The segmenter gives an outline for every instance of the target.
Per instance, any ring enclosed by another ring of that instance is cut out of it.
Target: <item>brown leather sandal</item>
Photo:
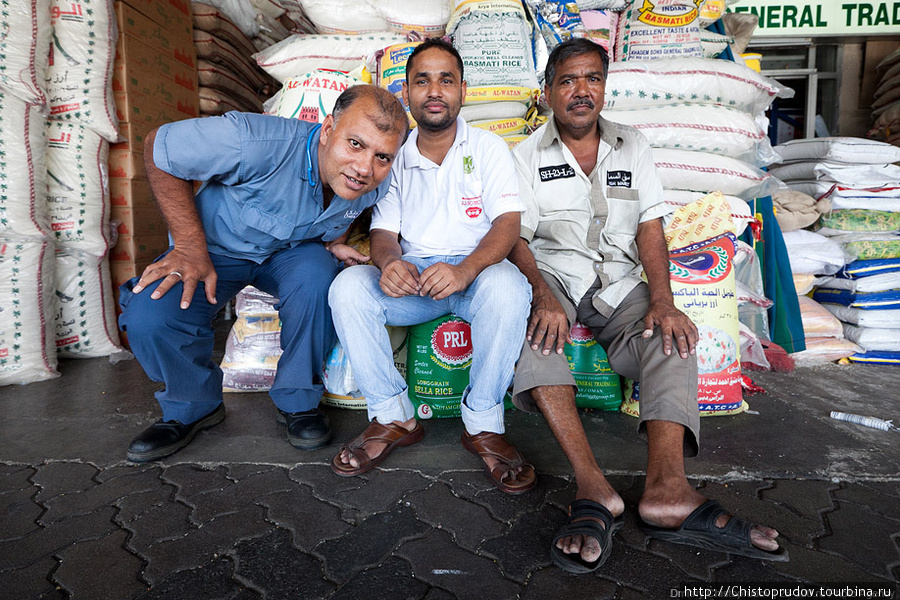
[[[536,484],[536,476],[533,466],[525,460],[515,447],[507,442],[501,434],[490,432],[482,432],[475,435],[470,435],[464,430],[461,439],[462,445],[468,450],[482,459],[484,469],[493,485],[502,491],[509,494],[521,494],[534,488]],[[488,457],[498,459],[499,463],[493,469],[489,468],[487,463],[484,459]],[[517,467],[522,467],[518,474],[514,473]]]
[[[383,424],[373,420],[361,434],[342,447],[340,452],[332,459],[331,466],[333,472],[341,476],[353,476],[362,474],[371,470],[383,462],[395,447],[412,445],[422,440],[424,436],[424,429],[418,421],[413,429],[408,431],[402,427],[393,423]],[[365,449],[371,443],[382,443],[387,444],[379,455],[370,458]],[[344,464],[340,459],[341,454],[345,449],[358,461],[359,467],[353,467],[349,464]]]

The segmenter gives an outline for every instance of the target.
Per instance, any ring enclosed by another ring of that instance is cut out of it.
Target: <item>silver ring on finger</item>
[[[168,274],[169,276],[174,275],[178,277],[179,279],[183,279],[182,275],[180,272],[176,271],[173,271]]]

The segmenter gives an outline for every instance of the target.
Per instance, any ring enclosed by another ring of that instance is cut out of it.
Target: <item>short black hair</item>
[[[458,51],[450,42],[438,37],[429,38],[417,46],[407,58],[405,75],[408,83],[412,67],[414,60],[418,55],[427,50],[433,48],[438,48],[447,52],[456,59],[460,74],[460,80],[464,81],[464,70],[463,61]]]
[[[556,73],[557,66],[564,61],[574,56],[595,53],[600,56],[603,66],[605,78],[608,73],[609,61],[609,56],[605,48],[594,42],[585,38],[572,38],[560,44],[553,49],[550,54],[545,69],[545,75],[544,84],[551,87]]]
[[[349,87],[338,96],[331,113],[336,123],[341,116],[350,106],[361,98],[368,97],[372,99],[376,110],[374,114],[368,115],[380,130],[385,132],[393,130],[404,132],[408,134],[409,121],[404,108],[399,99],[387,90],[374,85],[362,84]]]

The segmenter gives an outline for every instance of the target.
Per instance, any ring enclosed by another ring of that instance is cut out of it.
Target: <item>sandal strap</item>
[[[363,456],[367,465],[372,459],[365,450],[366,446],[373,443],[382,443],[388,445],[397,440],[412,432],[410,432],[392,423],[384,424],[379,423],[373,420],[362,433],[348,443],[343,449],[357,458],[361,467],[363,466],[363,461],[359,459]]]
[[[750,531],[752,527],[751,523],[732,514],[727,510],[716,500],[708,500],[691,514],[687,520],[682,524],[682,529],[703,532],[714,531],[725,537],[738,541],[750,541]],[[723,527],[718,527],[714,524],[722,514],[728,515],[729,519]]]

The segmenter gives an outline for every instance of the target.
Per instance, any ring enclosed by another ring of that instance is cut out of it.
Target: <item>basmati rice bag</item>
[[[667,189],[686,190],[705,193],[715,191],[749,200],[757,197],[769,195],[777,189],[780,183],[768,174],[751,165],[735,159],[710,153],[658,148],[653,148],[652,155],[663,187]]]
[[[755,117],[766,110],[775,98],[793,98],[794,91],[783,86],[774,80],[763,76],[744,65],[725,60],[697,58],[674,58],[662,60],[645,61],[635,60],[610,64],[605,93],[605,109],[627,109],[648,106],[659,106],[685,102],[693,104],[715,104],[740,110]]]
[[[306,73],[319,69],[325,69],[349,72],[364,64],[369,56],[386,47],[406,42],[405,36],[389,33],[375,33],[360,35],[294,35],[268,48],[253,55],[259,66],[281,83],[292,77],[299,77]]]
[[[108,259],[104,256],[98,257],[83,253],[64,251],[57,251],[55,269],[56,292],[58,307],[55,317],[55,343],[60,356],[75,358],[86,358],[107,356],[123,350],[119,342]]]
[[[296,78],[290,78],[286,80],[275,105],[271,113],[282,117],[320,123],[330,114],[339,95],[349,87],[361,82],[340,72],[317,70]]]
[[[531,50],[531,35],[524,8],[518,0],[464,0],[457,5],[447,26],[447,33],[453,36],[453,44],[462,57],[467,83],[474,86],[505,85],[525,87],[533,89],[538,87]]]
[[[42,105],[47,103],[45,88],[48,58],[47,51],[52,33],[50,22],[51,6],[50,0],[0,0],[0,72],[0,93],[3,88],[25,102]]]
[[[49,63],[46,73],[46,87],[51,119],[83,125],[92,129],[108,141],[118,142],[118,119],[111,86],[116,41],[118,34],[112,0],[51,0],[53,33]]]
[[[55,297],[53,293],[54,249],[51,240],[35,241],[0,239],[0,385],[32,383],[58,377],[52,316],[55,309]]]
[[[8,91],[0,90],[0,156],[6,157],[0,163],[0,225],[0,237],[8,236],[42,238],[50,233],[50,224],[46,201],[46,132],[43,115],[33,106],[26,104]]]
[[[489,120],[479,120],[468,122],[470,126],[486,130],[501,136],[523,134],[528,132],[528,124],[526,120],[522,118],[513,117],[511,118]]]
[[[697,0],[657,0],[653,2],[638,0],[633,2],[622,14],[618,25],[617,56],[619,61],[640,60],[652,60],[702,56],[698,20],[699,13]]]
[[[110,212],[108,165],[109,143],[94,131],[75,123],[48,121],[47,178],[48,188],[46,199],[50,212],[51,225],[58,247],[102,257],[113,245],[112,235],[109,224]]]

